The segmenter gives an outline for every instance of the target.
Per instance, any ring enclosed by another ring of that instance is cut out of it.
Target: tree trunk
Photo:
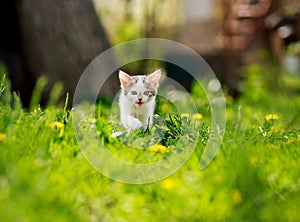
[[[75,90],[78,81],[81,75],[90,62],[98,55],[105,50],[109,48],[109,43],[103,27],[96,13],[91,0],[18,0],[17,5],[23,52],[30,72],[36,78],[42,76],[46,76],[49,81],[48,91],[58,80],[64,83],[66,91],[70,93],[71,99]],[[114,87],[107,87],[104,93],[109,96],[113,95]]]

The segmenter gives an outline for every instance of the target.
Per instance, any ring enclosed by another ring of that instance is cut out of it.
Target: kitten
[[[158,70],[149,75],[144,75],[130,76],[124,72],[120,70],[119,73],[119,77],[121,85],[121,91],[119,99],[120,115],[121,122],[124,127],[129,131],[140,129],[147,129],[148,126],[151,127],[153,122],[153,117],[155,106],[155,101],[157,90],[161,76],[161,70]]]

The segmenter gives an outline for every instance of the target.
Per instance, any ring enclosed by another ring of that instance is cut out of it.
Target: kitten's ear
[[[129,84],[132,78],[132,77],[127,74],[121,70],[119,70],[119,77],[121,84],[123,87],[127,87]]]
[[[147,82],[151,87],[156,88],[158,87],[161,76],[161,69],[159,69],[149,75],[147,77]]]

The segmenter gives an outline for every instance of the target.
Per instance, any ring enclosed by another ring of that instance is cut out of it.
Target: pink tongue
[[[137,104],[139,107],[143,105],[143,103],[141,102],[137,102]]]

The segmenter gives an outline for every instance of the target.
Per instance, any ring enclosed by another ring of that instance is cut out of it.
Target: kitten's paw
[[[142,122],[135,118],[132,118],[130,122],[129,120],[129,129],[132,130],[137,130],[142,128],[143,126]]]
[[[115,132],[110,135],[112,136],[110,137],[115,138],[120,136],[125,133],[123,132]]]

